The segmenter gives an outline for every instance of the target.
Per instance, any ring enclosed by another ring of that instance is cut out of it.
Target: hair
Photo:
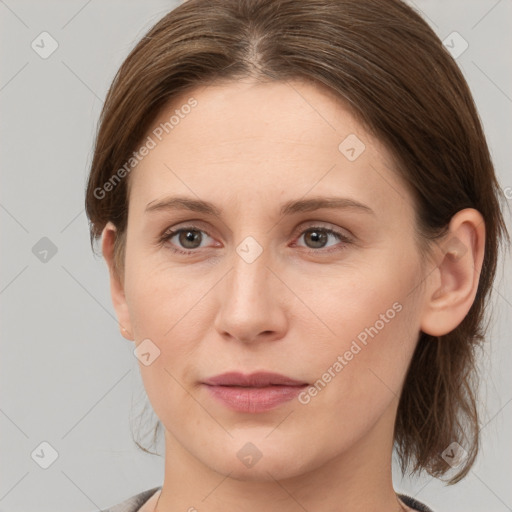
[[[477,406],[477,349],[483,345],[487,328],[484,317],[496,271],[500,241],[510,240],[499,204],[505,197],[498,183],[483,130],[469,87],[454,60],[431,28],[417,12],[399,0],[188,0],[158,21],[132,50],[113,78],[100,118],[85,200],[93,248],[108,220],[118,228],[114,248],[114,269],[123,277],[130,176],[117,181],[108,194],[98,192],[129,159],[163,108],[196,87],[250,78],[263,82],[305,80],[331,89],[370,133],[377,137],[393,155],[396,173],[402,178],[414,198],[420,255],[430,255],[434,243],[447,233],[451,217],[463,208],[476,208],[484,218],[486,231],[485,252],[476,297],[466,317],[451,333],[437,337],[421,332],[404,381],[395,423],[394,441],[403,474],[409,468],[412,474],[424,471],[441,479],[451,468],[440,455],[455,440],[467,451],[467,457],[447,483],[454,484],[466,475],[475,461],[479,445],[479,414]]]

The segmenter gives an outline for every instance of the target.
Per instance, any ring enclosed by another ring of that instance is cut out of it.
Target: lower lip
[[[238,412],[253,413],[268,411],[294,399],[308,385],[300,386],[295,386],[277,385],[260,388],[248,387],[224,386],[219,386],[205,385],[212,396],[221,402],[230,409]]]

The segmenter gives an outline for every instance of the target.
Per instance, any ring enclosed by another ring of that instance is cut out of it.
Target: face
[[[123,299],[116,307],[121,321],[145,355],[140,364],[143,381],[152,406],[165,427],[167,441],[210,468],[236,478],[264,479],[293,477],[376,443],[390,450],[398,396],[420,331],[422,265],[414,237],[414,207],[410,193],[395,173],[389,152],[360,125],[340,100],[322,87],[296,81],[289,83],[236,82],[196,89],[163,111],[148,134],[154,145],[131,173]],[[173,128],[161,129],[174,113]]]

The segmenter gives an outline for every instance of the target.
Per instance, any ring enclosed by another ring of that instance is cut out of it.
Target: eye
[[[345,245],[351,242],[350,238],[349,238],[342,233],[327,227],[316,226],[312,226],[302,232],[300,236],[297,240],[304,238],[305,246],[314,250],[311,252],[320,252],[317,250],[337,244],[332,244],[328,245],[329,240],[336,242],[343,242]],[[333,250],[340,250],[344,248],[343,246]],[[334,249],[330,249],[323,252],[330,252]],[[299,246],[303,246],[300,243]]]
[[[199,229],[195,226],[188,226],[181,228],[167,230],[160,239],[160,243],[171,242],[175,237],[178,248],[172,244],[170,248],[175,252],[183,254],[190,254],[200,248],[205,248],[200,244],[207,238],[212,238],[203,230]]]

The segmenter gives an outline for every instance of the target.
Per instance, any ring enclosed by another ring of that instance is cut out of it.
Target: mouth
[[[292,400],[309,384],[303,381],[299,381],[280,374],[267,372],[259,372],[251,374],[244,374],[236,372],[230,372],[207,379],[202,383],[210,394],[214,398],[228,408],[237,412],[255,413],[268,411]]]
[[[228,372],[208,379],[204,381],[204,384],[216,386],[231,386],[257,388],[261,388],[271,386],[303,386],[309,383],[292,379],[284,375],[270,372],[258,372],[250,374],[244,374],[237,372]]]

